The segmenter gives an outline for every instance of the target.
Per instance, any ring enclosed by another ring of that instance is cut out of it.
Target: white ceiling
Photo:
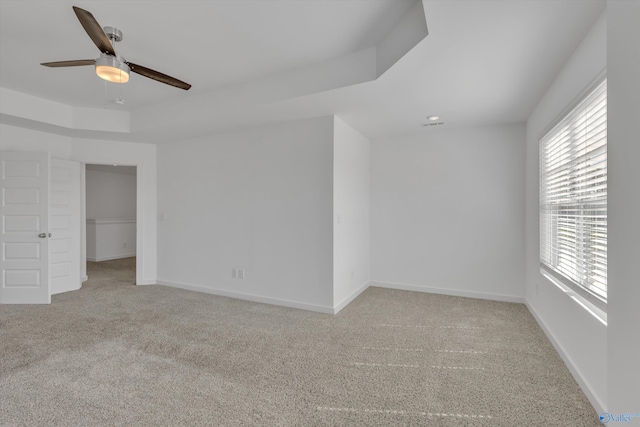
[[[108,108],[131,112],[131,133],[114,135],[114,139],[159,142],[304,117],[337,114],[370,138],[429,131],[420,125],[428,114],[439,114],[449,128],[523,122],[555,76],[606,5],[604,0],[424,0],[424,7],[429,35],[377,80],[331,90],[323,90],[261,104],[248,98],[245,104],[226,109],[212,101],[221,94],[265,78],[320,63],[375,46],[411,8],[416,0],[289,0],[169,1],[52,1],[0,0],[0,87],[78,107],[103,108],[105,100],[123,96],[126,105],[108,104]],[[116,26],[124,32],[124,40],[115,47],[127,59],[193,84],[192,90],[184,91],[135,75],[127,85],[107,85],[95,75],[91,67],[45,68],[39,62],[96,58],[99,53],[72,12],[72,4],[91,11],[101,26]],[[137,128],[136,120],[164,113],[172,117],[164,126]]]

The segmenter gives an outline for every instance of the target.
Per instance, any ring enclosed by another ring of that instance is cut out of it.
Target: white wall
[[[159,214],[166,217],[158,226],[159,252],[158,283],[213,293],[322,311],[331,311],[333,306],[332,276],[333,154],[333,117],[325,117],[247,130],[188,141],[182,141],[158,146],[158,164]],[[244,270],[245,279],[232,278],[233,268]]]
[[[125,173],[118,173],[116,166],[114,172],[86,169],[86,212],[87,218],[119,218],[136,219],[136,175]]]
[[[86,208],[87,228],[86,233],[87,261],[103,261],[136,256],[136,208],[137,196],[136,192],[137,178],[135,173],[130,173],[130,168],[111,166],[99,166],[105,170],[94,170],[89,164],[86,169]]]
[[[368,287],[370,279],[370,264],[369,260],[370,248],[370,200],[370,141],[339,118],[334,116],[333,198],[334,221],[333,230],[333,305],[338,310],[342,308]]]
[[[63,159],[70,157],[72,152],[72,139],[68,137],[64,136],[7,125],[0,123],[0,149],[10,151],[31,151],[50,152],[52,157]]]
[[[548,280],[540,274],[539,259],[539,204],[538,200],[539,168],[539,140],[550,128],[563,112],[604,70],[607,62],[606,31],[606,16],[604,13],[597,21],[544,95],[527,121],[526,136],[526,196],[526,297],[528,306],[560,353],[596,409],[600,410],[606,407],[607,378],[606,373],[606,352],[607,328]]]
[[[86,224],[86,257],[88,261],[94,261],[98,262],[117,259],[132,257],[136,256],[136,219],[116,219],[87,219]]]
[[[92,140],[66,137],[50,133],[31,130],[0,124],[0,150],[27,151],[42,151],[49,152],[53,158],[57,158],[78,161],[82,163],[115,164],[137,166],[137,186],[138,192],[136,211],[138,212],[137,221],[136,251],[137,255],[136,284],[153,284],[156,280],[156,232],[157,210],[156,173],[156,146],[151,144],[144,144],[113,141]]]
[[[638,266],[640,259],[640,155],[640,36],[640,2],[615,0],[607,2],[608,102],[608,165],[609,169],[608,206],[609,225],[608,246],[608,334],[607,338],[608,410],[612,413],[640,413],[640,282]],[[640,416],[634,419],[634,425],[640,425]]]
[[[506,125],[502,126],[461,130],[428,130],[421,134],[373,141],[371,151],[371,277],[374,285],[403,289],[518,301],[524,297],[524,125]]]

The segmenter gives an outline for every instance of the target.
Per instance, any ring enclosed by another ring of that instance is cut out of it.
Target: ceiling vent
[[[445,124],[444,121],[440,121],[440,122],[427,123],[423,123],[422,126],[422,127],[426,127],[441,126]]]

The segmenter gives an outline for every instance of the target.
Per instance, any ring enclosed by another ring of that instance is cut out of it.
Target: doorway
[[[85,173],[86,260],[87,262],[85,279],[91,278],[91,271],[108,271],[119,266],[129,269],[136,264],[137,232],[137,166],[131,166],[93,164],[85,164]]]
[[[83,150],[65,160],[52,158],[50,152],[30,151],[0,151],[0,193],[4,194],[0,215],[3,225],[0,235],[0,277],[2,281],[0,288],[0,304],[47,304],[51,302],[51,295],[80,288],[82,282],[87,281],[86,260],[86,164],[109,167],[105,163],[128,162],[133,167],[128,171],[135,182],[136,203],[135,212],[135,242],[124,246],[131,250],[128,254],[135,267],[135,285],[155,284],[156,261],[155,240],[156,190],[154,161],[148,159],[151,155],[146,148],[137,150],[111,147],[109,153],[99,150],[86,148],[83,143]],[[74,237],[73,224],[79,224],[80,236]],[[72,273],[76,274],[76,278],[64,278]],[[75,284],[62,289],[60,284]],[[79,173],[79,185],[73,183]],[[79,221],[73,218],[79,211]]]

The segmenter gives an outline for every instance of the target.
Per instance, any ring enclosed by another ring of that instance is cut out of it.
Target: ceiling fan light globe
[[[115,57],[107,55],[101,55],[101,57],[96,60],[95,65],[96,74],[101,78],[107,81],[115,83],[126,83],[129,81],[130,69],[128,65]]]

